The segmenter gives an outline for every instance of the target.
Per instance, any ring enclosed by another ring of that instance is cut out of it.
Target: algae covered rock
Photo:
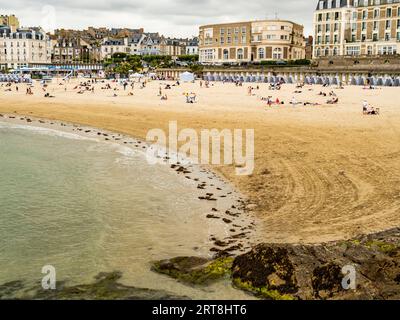
[[[346,241],[328,243],[317,245],[261,244],[255,247],[249,252],[235,258],[232,268],[232,274],[233,284],[238,288],[252,293],[261,298],[272,299],[400,299],[400,228],[391,230]],[[348,270],[353,270],[351,278]]]
[[[56,290],[37,290],[36,287],[26,287],[23,282],[17,281],[8,283],[0,286],[0,299],[12,299],[35,300],[176,300],[187,299],[187,297],[174,295],[164,291],[132,287],[123,285],[118,282],[123,274],[119,272],[112,272],[110,273],[101,273],[95,277],[95,282],[90,284],[84,284],[72,286],[68,286],[63,282],[57,282]],[[18,292],[20,291],[27,292],[22,297]]]
[[[167,275],[184,283],[194,285],[207,285],[211,283],[230,276],[233,258],[221,258],[213,260],[197,257],[177,257],[172,259],[157,261],[153,263],[152,268],[153,271],[161,274]]]
[[[282,246],[266,245],[259,245],[250,252],[240,256],[234,260],[232,270],[233,284],[237,287],[255,294],[257,296],[269,299],[294,299],[292,295],[298,291],[297,280],[294,272],[295,269],[290,259],[288,249]]]

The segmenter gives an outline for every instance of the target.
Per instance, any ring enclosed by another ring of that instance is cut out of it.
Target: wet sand
[[[56,82],[47,89],[56,98],[44,98],[40,86],[36,84],[33,96],[25,96],[25,85],[19,85],[19,92],[6,92],[0,87],[0,114],[13,113],[86,125],[144,139],[148,131],[157,127],[167,131],[169,121],[178,121],[178,128],[209,129],[255,129],[255,172],[250,176],[236,176],[234,166],[209,166],[212,170],[233,183],[251,202],[247,207],[255,210],[254,214],[257,219],[257,239],[266,242],[305,243],[316,243],[351,238],[359,235],[382,231],[400,225],[400,103],[397,99],[399,88],[385,88],[377,90],[364,90],[360,87],[348,87],[341,89],[307,86],[302,89],[297,89],[292,85],[286,85],[279,91],[268,91],[268,84],[260,84],[260,90],[255,90],[253,96],[247,96],[247,84],[240,88],[232,84],[217,83],[209,88],[200,88],[199,83],[182,85],[162,92],[168,95],[168,101],[161,101],[157,95],[160,87],[165,81],[150,82],[144,90],[136,86],[132,96],[128,96],[128,91],[101,91],[99,83],[94,93],[76,94],[75,83],[59,86]],[[361,103],[363,99],[382,110],[380,116],[362,116]],[[333,89],[337,94],[340,102],[335,105],[326,105],[327,97],[318,96],[319,91],[328,92]],[[285,105],[269,107],[259,98],[269,96],[285,101]],[[319,102],[321,106],[292,106],[288,104],[294,95],[297,101]],[[183,92],[196,92],[198,100],[197,104],[186,104]],[[295,89],[303,92],[294,94]],[[119,96],[113,97],[114,92]]]

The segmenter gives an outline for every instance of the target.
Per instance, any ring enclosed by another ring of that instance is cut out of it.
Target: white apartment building
[[[2,27],[0,30],[0,69],[17,69],[23,67],[28,67],[32,64],[51,64],[51,46],[50,39],[42,29],[38,28],[19,28],[13,33],[9,27]]]

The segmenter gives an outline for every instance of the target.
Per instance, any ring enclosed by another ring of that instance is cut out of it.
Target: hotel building
[[[303,33],[303,26],[289,21],[281,20],[264,20],[262,21],[255,21],[201,26],[199,34],[199,58],[201,63],[219,64],[224,63],[258,62],[270,60],[293,60],[305,58],[305,43]]]
[[[0,69],[15,69],[23,67],[28,67],[32,64],[50,64],[51,60],[51,48],[50,39],[42,29],[38,28],[20,28],[13,32],[10,27],[0,27]]]
[[[388,54],[392,55],[400,52],[400,0],[320,0],[314,15],[314,48],[313,57],[316,58],[334,56],[364,56],[383,55]]]

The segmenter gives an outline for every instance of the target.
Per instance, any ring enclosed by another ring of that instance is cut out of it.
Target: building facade
[[[100,54],[100,48],[95,45],[89,43],[79,37],[71,37],[73,38],[65,37],[59,37],[52,40],[52,63],[60,64],[81,63],[95,63],[101,61]]]
[[[9,27],[14,33],[20,26],[20,24],[18,18],[14,15],[0,15],[0,26],[4,26]]]
[[[9,27],[0,27],[0,69],[16,69],[24,67],[28,67],[33,64],[51,64],[51,46],[50,39],[42,29],[38,28],[18,29],[13,33]]]
[[[198,55],[199,51],[199,39],[198,37],[194,37],[188,41],[186,45],[185,55]]]
[[[255,21],[201,26],[199,34],[199,59],[201,63],[219,64],[224,63],[258,62],[272,60],[293,60],[305,58],[305,44],[303,32],[303,26],[289,21],[281,20],[264,20],[262,21]]]
[[[386,55],[394,55],[400,53],[400,0],[319,0],[314,16],[314,48],[313,57],[317,58],[333,56],[363,56]]]

